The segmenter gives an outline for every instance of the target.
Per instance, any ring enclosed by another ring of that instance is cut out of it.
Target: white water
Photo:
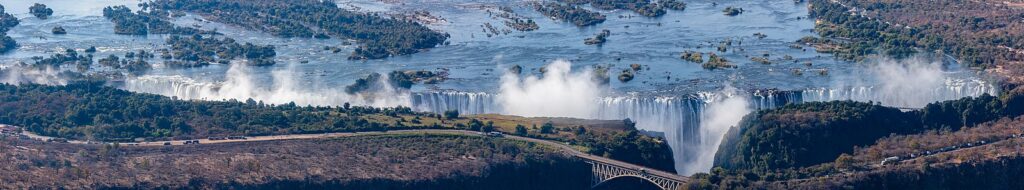
[[[130,78],[125,81],[123,88],[130,91],[149,93],[175,97],[183,99],[218,100],[242,100],[251,99],[271,104],[278,104],[295,103],[299,105],[311,105],[338,106],[347,103],[357,105],[382,107],[411,106],[408,92],[402,92],[390,87],[386,80],[381,80],[379,85],[384,87],[368,92],[357,94],[346,94],[342,88],[334,87],[318,87],[314,84],[300,84],[296,77],[292,75],[297,72],[290,68],[272,72],[272,80],[266,83],[256,80],[252,74],[250,68],[244,64],[233,64],[227,71],[225,82],[203,82],[180,76],[156,76],[150,75]]]
[[[60,76],[60,71],[51,67],[47,67],[44,69],[27,69],[21,66],[12,66],[0,67],[0,83],[11,84],[18,85],[16,84],[28,83],[52,85],[63,85],[67,84],[67,80],[63,77]]]
[[[384,106],[409,106],[419,111],[442,112],[448,110],[458,110],[465,114],[495,113],[526,116],[571,117],[593,119],[631,119],[637,122],[637,128],[652,131],[661,131],[672,148],[678,173],[686,175],[708,171],[712,166],[714,154],[727,128],[737,125],[743,116],[754,110],[778,107],[790,103],[839,100],[874,101],[886,105],[904,107],[921,107],[930,102],[996,93],[996,87],[981,80],[947,77],[939,67],[907,64],[899,67],[870,67],[871,71],[859,76],[866,81],[882,81],[873,86],[845,86],[770,93],[762,92],[749,93],[729,87],[717,92],[706,92],[677,96],[647,96],[634,93],[611,96],[607,88],[593,81],[589,72],[572,72],[570,62],[556,61],[549,66],[546,75],[539,77],[530,76],[523,78],[513,75],[502,76],[501,87],[497,93],[444,91],[414,92],[389,90],[379,90],[363,94],[348,95],[340,88],[321,88],[298,84],[289,70],[273,71],[273,82],[257,83],[245,66],[232,66],[225,81],[217,83],[201,82],[178,76],[144,76],[127,80],[124,86],[127,90],[152,93],[188,99],[222,100],[251,98],[269,103],[280,104],[291,102],[302,105],[340,105],[347,102],[357,105]]]
[[[499,92],[497,96],[498,104],[502,110],[501,113],[515,115],[534,117],[547,116],[585,118],[592,116],[592,112],[599,109],[593,101],[602,97],[607,88],[593,81],[593,75],[588,68],[583,72],[571,73],[571,66],[569,62],[562,60],[558,60],[546,66],[547,71],[542,77],[532,76],[521,78],[516,74],[507,73],[502,77]]]

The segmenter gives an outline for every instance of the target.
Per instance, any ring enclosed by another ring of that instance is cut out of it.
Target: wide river
[[[839,61],[829,54],[816,53],[812,46],[792,47],[795,41],[806,36],[815,36],[813,18],[808,18],[807,4],[787,0],[765,1],[727,1],[691,0],[684,11],[669,10],[663,17],[647,18],[625,10],[596,10],[609,18],[596,26],[581,27],[551,19],[533,11],[530,1],[413,0],[380,2],[362,1],[337,1],[339,7],[364,12],[379,12],[389,14],[409,14],[415,11],[428,11],[442,20],[426,24],[431,28],[451,34],[450,43],[420,53],[377,60],[357,61],[345,59],[356,45],[343,45],[343,39],[288,39],[206,20],[192,14],[175,20],[176,24],[214,30],[237,40],[276,47],[277,65],[262,67],[249,67],[233,64],[184,69],[162,67],[158,58],[154,69],[144,75],[115,78],[110,84],[123,89],[189,99],[221,100],[250,98],[277,104],[291,102],[306,105],[339,105],[345,103],[378,106],[409,106],[421,111],[459,110],[465,113],[492,113],[533,116],[636,120],[642,130],[662,132],[673,148],[679,174],[707,172],[723,132],[736,124],[743,115],[754,110],[807,101],[850,100],[879,102],[885,105],[914,108],[933,102],[997,92],[997,86],[976,71],[959,67],[952,58],[940,55],[924,55],[904,60],[878,58],[857,62]],[[1,81],[62,84],[55,71],[13,71],[17,62],[32,62],[34,56],[48,56],[68,48],[82,50],[91,46],[98,47],[97,58],[133,51],[165,49],[166,35],[132,36],[113,34],[113,24],[101,16],[105,6],[126,5],[137,11],[137,1],[86,0],[66,1],[7,0],[0,3],[22,22],[7,33],[19,43],[18,49],[0,56]],[[449,79],[437,84],[421,84],[408,91],[386,91],[354,95],[343,93],[344,86],[371,73],[385,73],[397,70],[431,70],[448,69]],[[679,59],[680,52],[687,50],[718,53],[739,67],[734,69],[704,70],[701,65]],[[515,13],[538,22],[540,30],[525,32],[513,31],[486,10],[497,12],[496,5],[512,7]],[[589,78],[591,66],[611,64],[609,85],[595,83]],[[27,8],[38,1],[55,10],[52,18],[43,20],[30,16]],[[633,63],[643,65],[633,81],[621,82],[616,79],[619,72]],[[582,41],[605,29],[611,32],[608,42],[602,46],[586,45]],[[488,36],[484,26],[485,22],[511,33]],[[724,16],[721,10],[729,6],[744,8],[739,16]],[[769,65],[753,62],[749,58],[769,54],[774,63]],[[509,75],[504,71],[513,64],[523,66],[523,75]],[[716,47],[725,40],[733,41],[727,52],[717,52]],[[109,73],[111,69],[95,65],[88,73]],[[67,35],[55,35],[50,32],[57,25],[68,30]],[[324,46],[342,47],[340,54],[325,50]],[[548,72],[542,75],[538,69],[549,65]],[[755,33],[767,35],[760,39]],[[793,60],[781,60],[790,55]]]

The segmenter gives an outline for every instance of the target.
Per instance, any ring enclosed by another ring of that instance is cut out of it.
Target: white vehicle
[[[895,157],[889,157],[883,160],[883,161],[879,164],[884,166],[888,164],[890,165],[895,163],[899,161],[901,159],[898,157],[893,156]]]

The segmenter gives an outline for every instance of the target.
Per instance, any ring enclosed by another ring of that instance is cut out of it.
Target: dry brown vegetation
[[[968,0],[946,1],[896,0],[842,0],[841,2],[853,8],[857,8],[856,13],[900,27],[906,26],[913,31],[917,45],[927,49],[943,49],[946,53],[955,55],[972,65],[979,64],[992,69],[991,71],[1007,78],[1009,82],[1016,84],[1024,84],[1024,50],[1024,8],[1020,0]]]
[[[398,189],[436,188],[441,189],[471,189],[497,184],[499,189],[548,188],[543,185],[553,188],[577,188],[588,185],[587,166],[580,161],[562,154],[554,153],[553,148],[536,144],[495,138],[449,135],[406,134],[394,136],[364,136],[333,139],[298,140],[213,144],[167,147],[134,147],[102,145],[68,145],[0,138],[0,174],[0,189],[59,188],[78,189],[113,188],[275,188],[303,186],[309,188]]]
[[[996,142],[1006,139],[1009,136],[1022,133],[1022,126],[1024,126],[1024,117],[1019,117],[1015,119],[1004,118],[997,121],[981,124],[975,127],[963,129],[957,132],[933,130],[920,134],[888,137],[880,140],[874,145],[855,151],[854,156],[855,160],[874,164],[885,158],[895,156],[902,156],[927,151],[932,151],[941,149],[945,147],[958,146],[969,143],[975,146],[977,141]],[[1022,152],[1019,150],[1004,153]],[[958,155],[972,155],[970,154],[955,154]]]

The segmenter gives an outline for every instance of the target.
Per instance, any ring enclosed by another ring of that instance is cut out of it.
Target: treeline
[[[334,36],[358,40],[361,44],[348,59],[376,59],[399,55],[405,55],[414,53],[443,44],[450,35],[435,31],[412,21],[395,19],[376,14],[358,13],[338,8],[336,4],[330,1],[308,0],[291,1],[275,0],[252,1],[236,0],[157,0],[144,5],[156,9],[194,12],[204,15],[213,20],[268,32],[276,36],[306,38]]]
[[[128,52],[125,54],[123,59],[115,55],[110,55],[105,58],[100,58],[97,62],[101,65],[109,67],[115,69],[123,69],[131,73],[136,74],[140,74],[144,73],[152,68],[152,66],[147,60],[152,58],[155,56],[153,54],[143,50],[139,50],[138,52]]]
[[[359,79],[355,80],[353,84],[345,86],[345,92],[349,94],[356,94],[366,92],[385,90],[392,90],[390,89],[382,89],[386,87],[382,84],[386,84],[393,89],[403,89],[408,90],[416,83],[434,84],[447,79],[448,74],[446,70],[433,71],[419,70],[408,70],[402,71],[396,70],[387,74],[387,81],[381,81],[385,78],[379,73],[372,73]]]
[[[166,11],[158,10],[142,11],[132,12],[127,6],[121,6],[105,7],[103,10],[103,16],[114,23],[114,30],[115,34],[135,35],[160,34],[193,35],[196,34],[214,34],[217,32],[205,31],[189,27],[179,27],[168,21],[171,15]]]
[[[15,40],[6,35],[7,31],[16,26],[20,23],[18,19],[12,15],[6,12],[4,7],[0,4],[0,53],[5,53],[10,51],[16,48],[17,44]]]
[[[214,63],[228,64],[230,60],[237,59],[245,59],[247,65],[264,66],[275,64],[274,58],[276,55],[275,49],[273,45],[262,46],[249,43],[240,44],[233,39],[225,37],[222,40],[215,37],[205,37],[201,35],[193,35],[189,37],[170,36],[165,42],[170,46],[170,51],[165,51],[161,57],[165,59],[175,59],[167,64],[178,67],[188,67],[203,66]]]
[[[869,103],[861,103],[848,101],[816,102],[785,106],[777,109],[765,110],[746,116],[738,128],[732,128],[726,136],[716,157],[715,165],[728,170],[749,170],[755,173],[766,174],[776,170],[810,166],[833,161],[842,154],[853,154],[854,147],[870,145],[878,140],[891,134],[901,135],[918,133],[929,130],[955,130],[1006,117],[1015,117],[1023,114],[1020,109],[1024,106],[1024,94],[1017,90],[998,97],[987,95],[933,103],[920,110],[905,112],[895,109]]]
[[[546,16],[555,18],[564,21],[572,23],[577,26],[588,26],[598,24],[603,22],[606,20],[605,16],[595,12],[584,9],[576,5],[566,5],[554,2],[543,4],[534,4],[535,10]]]
[[[31,58],[36,61],[31,66],[38,69],[53,68],[58,68],[63,65],[74,65],[80,71],[84,71],[88,70],[91,66],[93,62],[93,58],[92,54],[79,54],[76,50],[72,49],[67,49],[62,53],[58,53],[45,58],[37,56]]]

